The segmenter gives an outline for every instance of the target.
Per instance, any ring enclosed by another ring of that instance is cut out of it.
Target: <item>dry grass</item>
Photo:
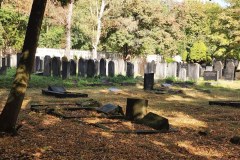
[[[90,98],[97,100],[103,104],[110,103],[122,106],[125,110],[126,102],[126,98],[133,97],[149,99],[149,111],[153,112],[168,118],[170,123],[178,132],[150,135],[116,134],[104,132],[100,129],[92,126],[76,122],[72,120],[64,120],[48,115],[31,112],[29,108],[30,103],[74,102],[77,99],[59,99],[42,96],[39,89],[29,89],[26,96],[18,122],[24,124],[19,132],[19,136],[13,137],[0,137],[0,159],[99,159],[196,159],[240,159],[239,151],[240,147],[229,142],[230,138],[235,135],[240,135],[240,109],[236,108],[216,106],[209,106],[207,101],[216,99],[235,100],[240,100],[239,90],[227,90],[218,84],[217,88],[211,88],[212,93],[207,93],[191,88],[183,89],[185,93],[176,95],[166,94],[162,95],[144,92],[141,87],[124,87],[118,92],[112,92],[105,88],[93,88],[81,90],[81,92],[88,93]],[[4,106],[8,92],[7,90],[0,90],[0,108]],[[107,121],[107,119],[90,118],[83,120],[89,123]],[[123,122],[120,127],[124,127],[128,129],[134,129],[135,126],[127,122]],[[206,131],[208,136],[202,136],[197,133],[200,131]],[[230,86],[234,86],[233,89],[239,89],[240,87],[236,84],[229,83]],[[79,91],[76,88],[72,91]]]

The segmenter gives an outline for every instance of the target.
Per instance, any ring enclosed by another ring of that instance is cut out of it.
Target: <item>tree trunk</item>
[[[71,22],[73,11],[73,6],[74,0],[71,0],[68,6],[68,10],[67,21],[66,36],[66,52],[65,56],[69,59],[71,59],[70,55],[71,45]]]
[[[97,13],[97,30],[95,42],[93,44],[93,49],[92,51],[94,60],[95,59],[97,59],[97,46],[98,46],[101,34],[102,24],[101,26],[102,22],[102,19],[103,15],[106,5],[105,0],[102,0],[101,5],[100,11],[98,15]]]
[[[47,0],[34,0],[32,5],[32,9],[30,15],[27,29],[24,43],[22,51],[22,54],[16,73],[11,90],[4,108],[0,116],[0,131],[7,132],[13,132],[15,131],[15,127],[17,120],[25,94],[34,62],[39,36],[45,9],[46,7]]]

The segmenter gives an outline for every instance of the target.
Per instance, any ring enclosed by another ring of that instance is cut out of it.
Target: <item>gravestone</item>
[[[94,67],[95,71],[95,76],[98,76],[99,74],[99,64],[98,60],[94,60],[95,68]]]
[[[115,71],[115,75],[119,75],[118,62],[117,60],[113,60],[114,64],[115,68],[114,66],[115,70],[114,73]]]
[[[177,75],[177,63],[175,62],[171,62],[173,63],[168,63],[167,72],[167,77],[176,77]]]
[[[106,76],[106,60],[102,58],[101,60],[100,58],[100,76]]]
[[[147,114],[148,100],[142,99],[127,98],[126,113],[126,115],[127,119],[132,120],[136,120],[141,119]]]
[[[2,66],[2,56],[0,54],[0,69]]]
[[[10,68],[11,68],[11,56],[12,55],[8,54],[6,60],[7,58],[7,67]]]
[[[206,71],[213,71],[213,66],[206,66]]]
[[[134,69],[133,74],[134,72],[134,77],[140,76],[139,71],[139,65],[138,67],[139,62],[138,64],[139,60],[135,59],[133,62],[133,67]]]
[[[52,60],[52,75],[55,77],[60,77],[61,64],[60,57],[53,57]],[[36,58],[37,60],[37,57]],[[37,64],[36,65],[37,67]]]
[[[144,90],[153,90],[154,82],[154,73],[145,73],[144,76]]]
[[[145,58],[143,58],[138,62],[139,70],[139,74],[142,76],[144,76],[146,63],[147,63]]]
[[[35,58],[35,69],[36,71],[40,71],[41,70],[40,66],[41,68],[40,63],[40,58],[41,57],[37,56]]]
[[[49,56],[45,56],[44,59],[44,69],[43,76],[51,76],[51,57]]]
[[[216,61],[214,65],[214,71],[218,71],[218,74],[220,80],[222,77],[222,73],[223,65],[221,61]]]
[[[234,80],[234,78],[235,66],[233,62],[229,61],[226,65],[225,74],[224,72],[225,80]]]
[[[200,74],[199,72],[201,78],[202,76],[203,78],[204,72],[205,71],[206,71],[205,67],[200,66],[199,71],[200,69]]]
[[[190,63],[192,64],[188,64],[188,69],[189,75],[188,73],[189,80],[192,80],[197,81],[199,78],[199,64],[195,63]]]
[[[85,77],[86,76],[87,68],[87,60],[86,60],[82,58],[80,58],[78,62],[78,76],[81,77]]]
[[[212,80],[218,81],[219,77],[219,71],[205,71],[204,74],[204,79],[205,81]]]
[[[159,77],[159,79],[163,79],[167,77],[167,63],[163,62],[161,63],[159,63],[157,67],[158,69],[155,70],[158,71]]]
[[[17,53],[17,67],[18,67],[20,59],[22,55],[22,53]]]
[[[134,67],[133,63],[129,62],[127,62],[127,71],[126,75],[129,77],[133,77],[134,75]]]
[[[235,72],[235,80],[240,80],[240,72],[238,71],[239,72]]]
[[[68,79],[70,76],[70,62],[68,60],[64,59],[64,61],[62,58],[62,79]]]
[[[4,56],[2,59],[2,67],[7,67],[6,64],[6,58]]]
[[[118,62],[118,68],[119,74],[125,76],[126,74],[126,68],[125,63],[126,63],[123,59],[119,59]]]
[[[187,79],[186,69],[184,68],[180,68],[179,73],[179,79],[182,81],[186,81]]]
[[[151,63],[151,73],[155,73],[156,71],[156,64],[154,60],[152,60]]]
[[[115,65],[113,61],[109,61],[108,66],[108,76],[113,77],[114,77],[115,73]]]
[[[185,68],[186,69],[187,77],[189,76],[188,65],[187,63],[182,63],[181,66],[181,68]]]
[[[38,71],[43,71],[43,65],[44,67],[43,62],[43,61],[44,60],[40,59],[40,70]]]
[[[94,77],[95,75],[95,65],[94,60],[90,59],[87,61],[87,77]]]
[[[71,59],[70,62],[70,76],[76,76],[76,70],[77,66],[76,61]]]

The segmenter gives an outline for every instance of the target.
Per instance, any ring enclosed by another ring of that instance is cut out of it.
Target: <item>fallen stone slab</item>
[[[167,119],[163,117],[158,115],[151,112],[148,113],[148,114],[141,119],[136,121],[138,123],[148,126],[157,130],[169,130],[169,124],[168,119]]]
[[[117,105],[118,106],[111,104],[107,104],[103,106],[96,109],[99,113],[100,112],[104,113],[108,115],[124,115],[122,107],[121,107]]]
[[[58,98],[73,98],[84,97],[88,97],[88,94],[78,93],[65,91],[67,90],[64,87],[60,86],[48,86],[48,89],[43,89],[42,92],[43,95],[54,96]]]
[[[209,105],[216,105],[225,106],[229,106],[233,107],[240,108],[240,101],[209,101]]]

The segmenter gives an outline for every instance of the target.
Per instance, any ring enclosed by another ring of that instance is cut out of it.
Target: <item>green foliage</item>
[[[25,36],[25,32],[27,25],[28,18],[25,16],[16,12],[15,11],[14,9],[10,8],[2,8],[0,11],[0,45],[3,50],[7,49],[8,48],[12,48],[18,51],[20,51],[23,44],[23,41]]]
[[[50,29],[45,30],[47,31],[41,33],[40,36],[39,41],[39,45],[40,47],[51,48],[64,48],[65,41],[64,37],[65,39],[65,29],[63,27],[59,26],[53,26],[48,28]]]
[[[206,61],[207,57],[207,48],[205,44],[203,43],[205,42],[199,41],[194,43],[192,48],[190,50],[190,61],[195,62],[197,62]]]
[[[78,77],[74,76],[75,77],[70,77],[70,79],[63,80],[60,78],[56,77],[52,77],[40,76],[32,74],[31,77],[28,88],[29,87],[32,88],[46,88],[48,84],[49,85],[62,85],[66,87],[80,87],[84,86],[88,84],[92,84],[101,83],[103,79],[102,77],[84,78],[83,77],[79,79]],[[16,72],[16,70],[14,67],[13,69],[9,69],[7,70],[7,74],[5,75],[0,76],[0,88],[10,88],[12,84],[13,78]],[[104,77],[104,79],[110,82],[116,83],[120,83],[125,82],[133,83],[137,81],[136,79],[129,77],[127,77],[120,75],[113,77]]]

